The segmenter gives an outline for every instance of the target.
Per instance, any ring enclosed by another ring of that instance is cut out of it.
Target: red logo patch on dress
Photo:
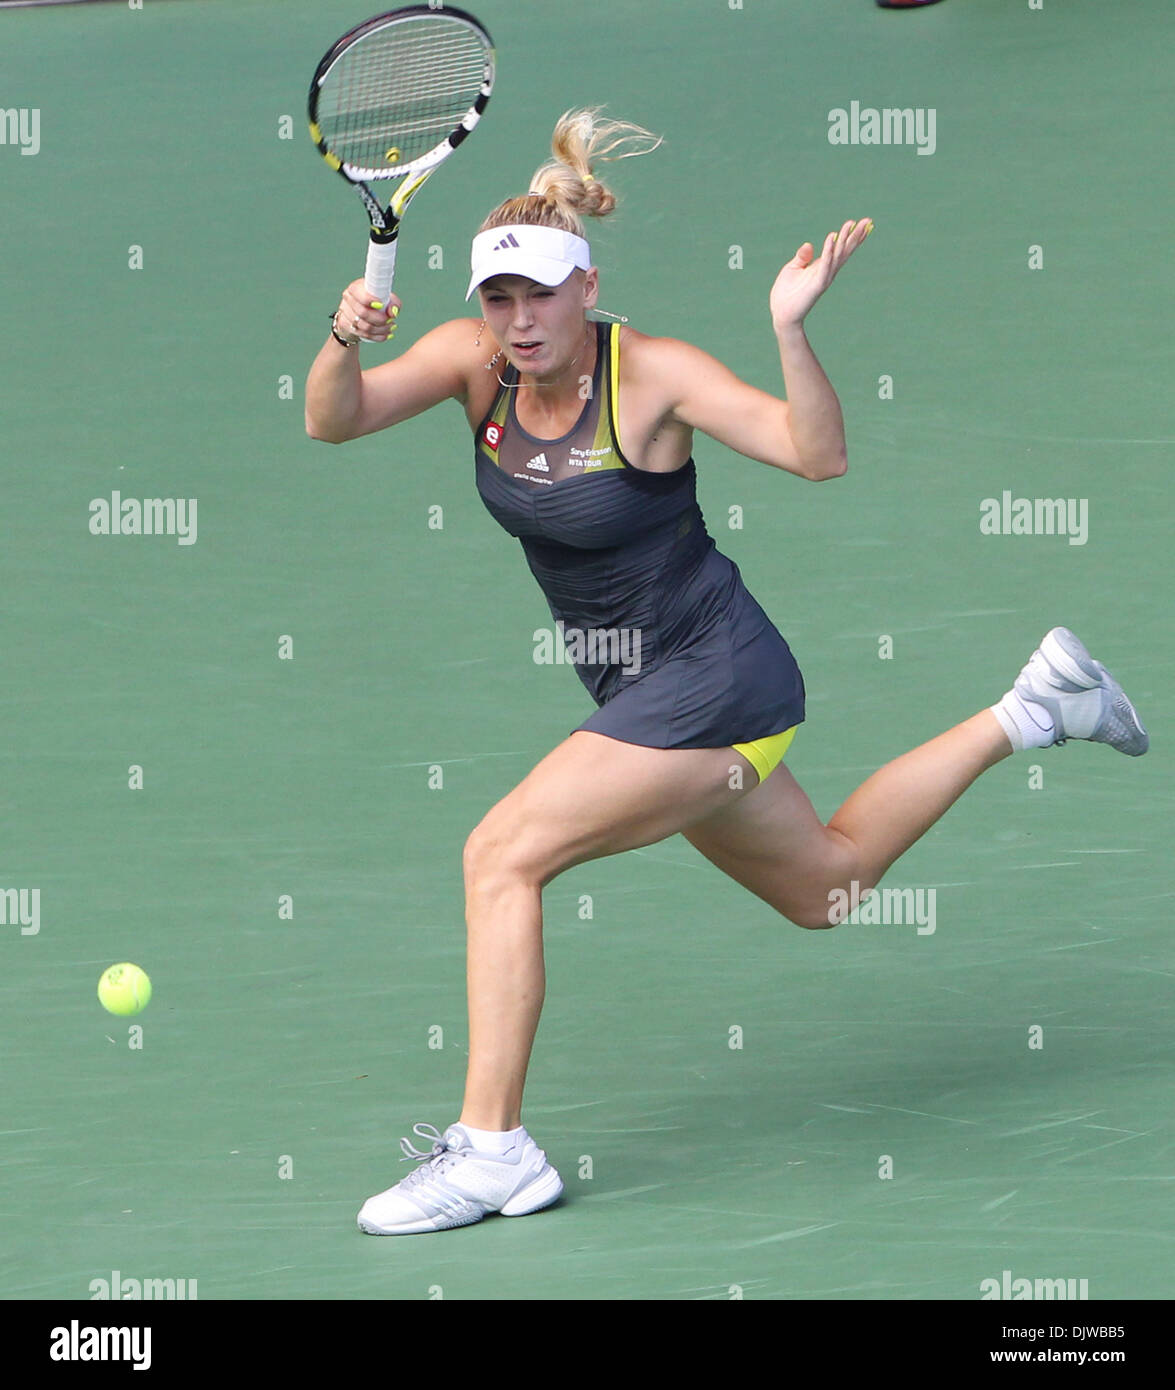
[[[483,442],[489,450],[496,452],[499,446],[504,431],[502,426],[494,422],[489,422],[483,432]]]

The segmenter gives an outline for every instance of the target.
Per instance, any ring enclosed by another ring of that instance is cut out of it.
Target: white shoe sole
[[[1128,756],[1140,756],[1149,750],[1149,736],[1120,684],[1101,662],[1094,660],[1082,642],[1068,628],[1056,627],[1046,634],[1039,647],[1040,654],[1063,683],[1055,696],[1045,697],[1030,684],[1024,697],[1034,699],[1045,708],[1053,719],[1059,744],[1074,736],[1066,732],[1063,706],[1064,696],[1101,689],[1101,708],[1095,726],[1085,738],[1089,741],[1103,742]]]
[[[390,1225],[378,1221],[361,1211],[357,1219],[360,1230],[370,1235],[399,1235],[429,1233],[475,1224],[488,1215],[523,1216],[545,1208],[557,1201],[563,1192],[563,1183],[557,1170],[548,1165],[546,1171],[526,1185],[499,1210],[478,1203],[476,1199],[469,1199],[471,1207],[482,1206],[480,1211],[470,1210],[465,1216],[442,1219],[441,1214],[431,1218],[422,1214],[418,1220]]]
[[[501,1208],[500,1214],[506,1216],[519,1216],[529,1214],[553,1204],[563,1194],[563,1185],[559,1172],[549,1165],[547,1169],[538,1179],[527,1186]]]

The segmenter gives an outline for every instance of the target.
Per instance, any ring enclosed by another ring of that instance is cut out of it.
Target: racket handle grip
[[[372,238],[369,242],[365,272],[365,286],[373,301],[387,305],[393,286],[398,240],[396,239],[380,243]]]

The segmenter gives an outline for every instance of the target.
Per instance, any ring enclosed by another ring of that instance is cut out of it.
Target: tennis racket
[[[414,5],[373,17],[344,34],[320,60],[309,91],[310,134],[327,163],[357,189],[366,209],[371,227],[364,282],[373,300],[386,305],[393,286],[399,224],[410,201],[427,180],[478,124],[492,93],[496,60],[490,35],[476,19],[458,8]],[[400,180],[386,207],[382,206],[371,185],[383,180]]]

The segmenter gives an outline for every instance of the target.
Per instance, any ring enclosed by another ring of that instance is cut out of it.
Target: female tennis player
[[[402,357],[361,371],[357,340],[389,337],[401,302],[374,309],[360,280],[348,287],[307,382],[306,421],[312,438],[338,443],[390,427],[450,398],[461,404],[474,437],[477,487],[490,514],[520,542],[597,710],[482,818],[464,846],[470,1059],[463,1108],[443,1134],[429,1124],[414,1127],[430,1147],[401,1146],[417,1166],[403,1181],[364,1203],[358,1225],[373,1235],[425,1232],[469,1224],[492,1212],[520,1216],[551,1205],[562,1193],[562,1180],[521,1123],[523,1087],[545,992],[541,892],[568,867],[682,834],[715,865],[801,928],[833,927],[983,771],[1016,751],[1080,739],[1100,741],[1133,756],[1146,751],[1147,735],[1119,685],[1066,628],[1050,630],[1004,698],[874,772],[825,825],[781,759],[804,716],[804,686],[790,649],[708,534],[695,497],[694,431],[757,461],[815,482],[841,477],[848,467],[840,403],[804,335],[805,318],[873,228],[869,219],[847,221],[816,250],[806,242],[780,271],[768,297],[786,400],[751,387],[698,347],[590,319],[600,287],[581,219],[609,214],[616,200],[594,173],[601,161],[648,151],[648,132],[583,111],[564,114],[553,133],[553,159],[538,170],[527,193],[499,205],[473,240],[469,295],[479,294],[482,318],[457,318],[424,334]]]

